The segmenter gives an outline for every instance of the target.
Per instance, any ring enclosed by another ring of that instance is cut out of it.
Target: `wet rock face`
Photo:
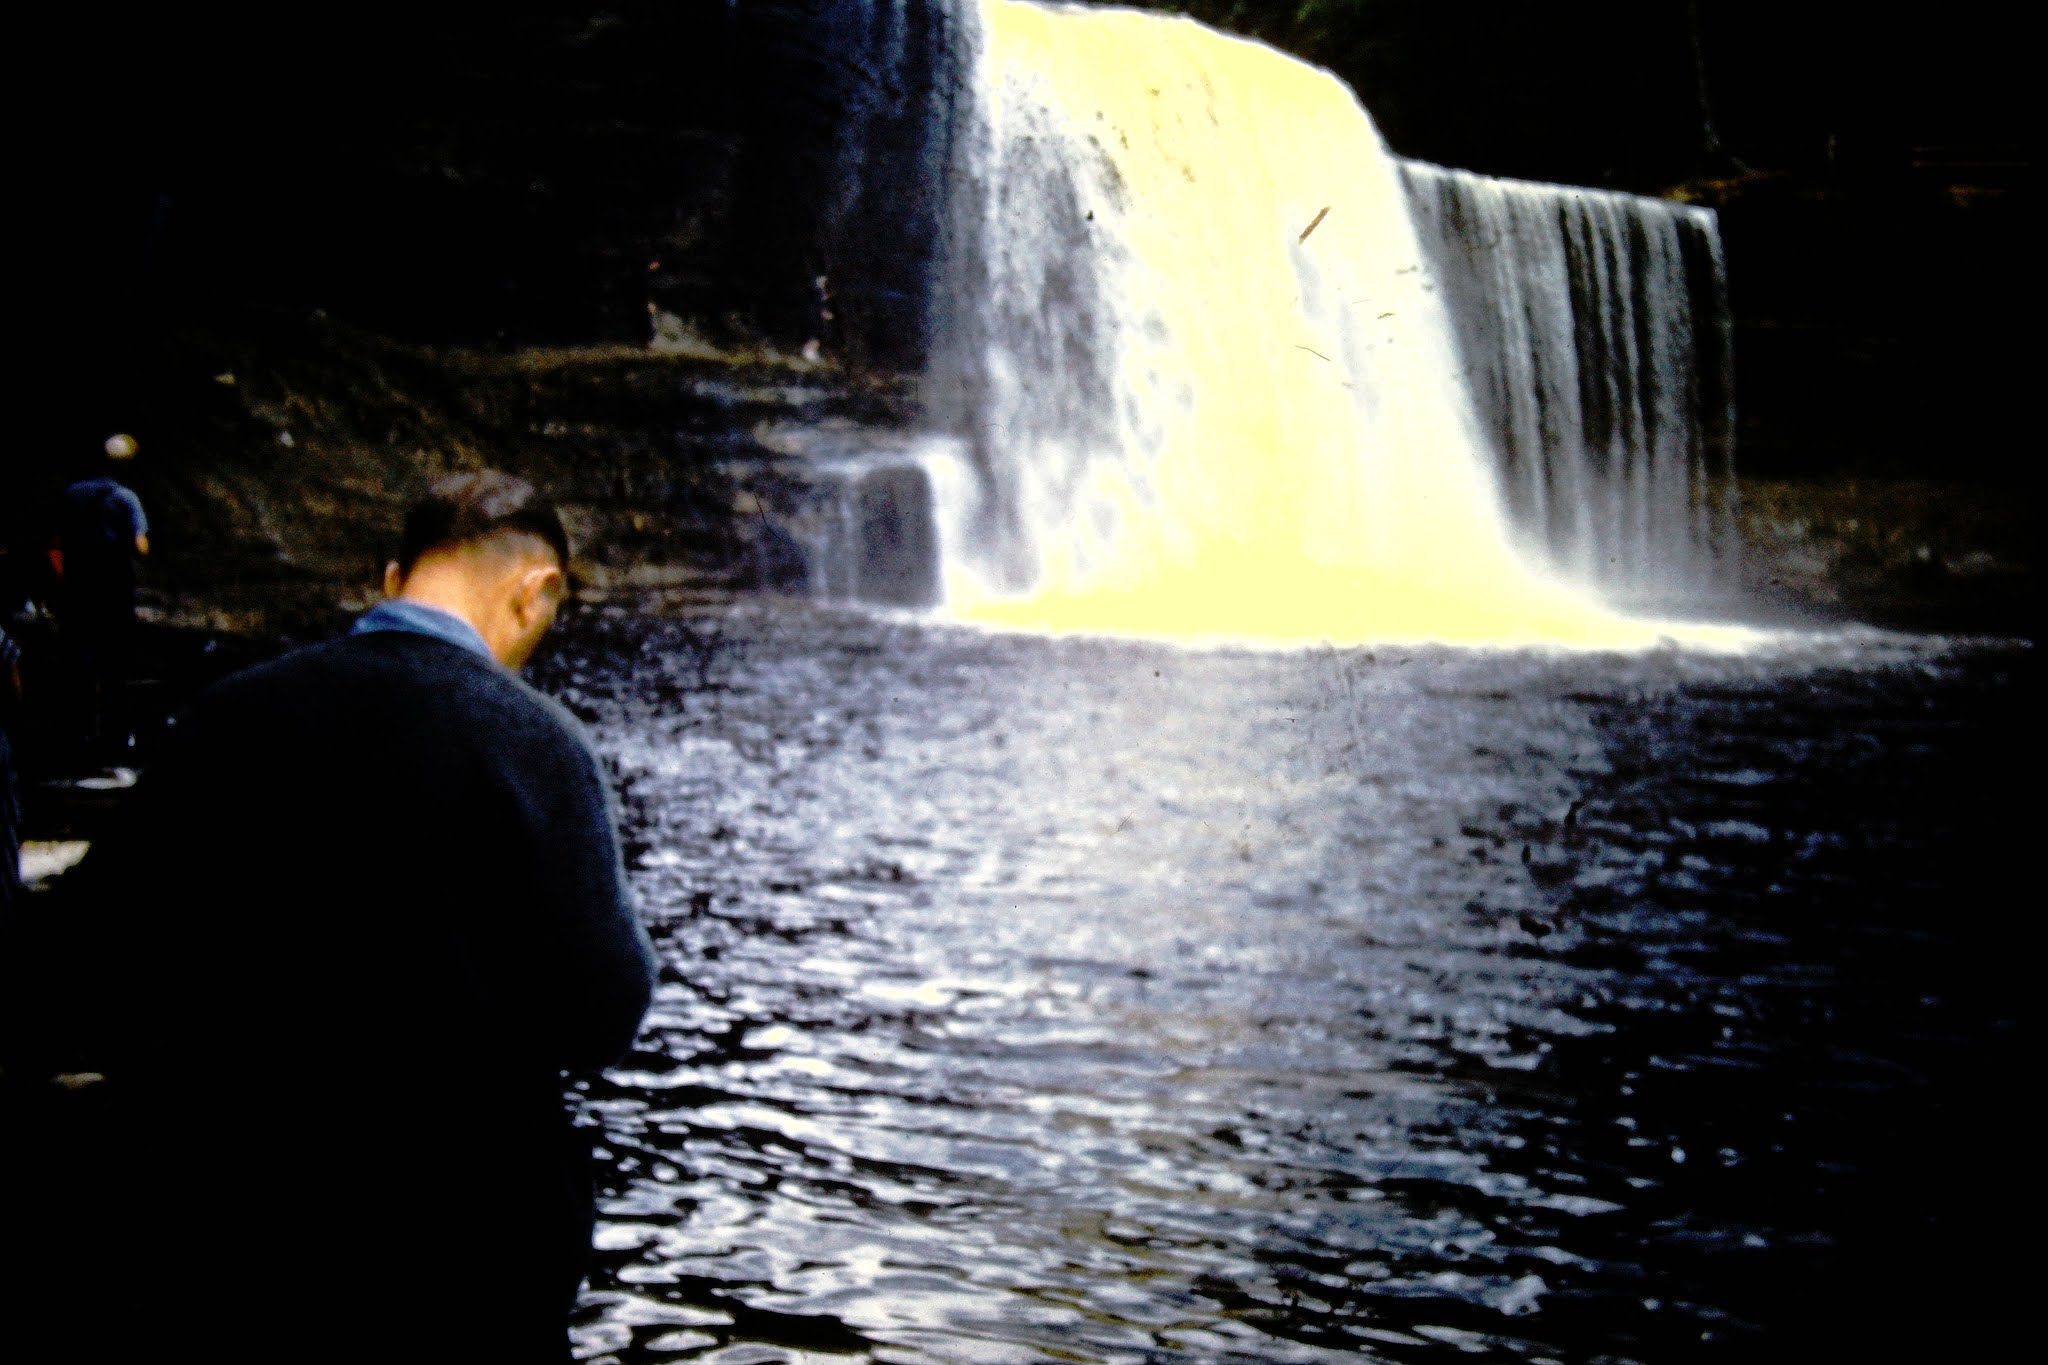
[[[650,417],[631,373],[609,367],[573,387],[606,391],[597,414],[464,415],[500,379],[442,370],[433,355],[625,346],[740,359],[732,382],[747,388],[746,359],[809,356],[869,373],[914,372],[926,348],[924,284],[937,239],[939,147],[950,7],[941,0],[439,0],[259,5],[235,2],[196,10],[128,12],[90,4],[22,19],[20,39],[58,95],[37,110],[16,173],[28,236],[16,259],[45,283],[17,327],[38,341],[16,383],[36,396],[0,477],[0,545],[27,554],[39,544],[35,508],[114,429],[142,437],[145,491],[164,514],[159,586],[219,579],[212,562],[247,563],[234,582],[329,584],[356,576],[386,508],[376,499],[317,497],[300,488],[413,489],[446,458],[551,468],[556,446],[597,449],[571,481],[628,466],[648,471],[583,500],[609,507],[656,487],[658,499],[635,510],[661,524],[681,501],[702,534],[684,558],[701,567],[728,529],[703,530],[724,440],[672,435],[730,419],[742,445],[748,419],[707,400]],[[607,549],[639,565],[645,538],[623,510],[597,531]]]
[[[925,106],[945,44],[942,4],[817,0],[736,4],[541,0],[318,3],[290,7],[237,5],[115,21],[87,12],[43,20],[39,44],[70,95],[38,158],[51,250],[85,312],[132,312],[139,295],[167,285],[254,301],[318,306],[407,339],[489,345],[646,340],[653,307],[690,319],[717,339],[769,340],[912,364],[921,348],[922,276],[934,212],[921,167],[932,123]],[[856,147],[850,129],[875,131]]]
[[[149,597],[174,620],[236,611],[257,629],[320,632],[370,599],[406,503],[442,472],[491,463],[533,479],[558,501],[569,524],[578,582],[607,595],[755,591],[875,595],[824,571],[831,552],[883,544],[855,562],[931,567],[928,496],[907,506],[900,554],[854,513],[866,490],[840,473],[843,451],[816,452],[772,439],[774,430],[832,429],[858,452],[915,422],[914,387],[896,378],[754,353],[684,354],[625,347],[488,351],[410,347],[334,323],[266,323],[235,316],[215,335],[186,337],[159,363],[186,376],[159,394],[162,437],[137,481],[163,542],[150,567]],[[887,601],[929,600],[930,590],[900,587]],[[204,377],[232,373],[231,387]]]

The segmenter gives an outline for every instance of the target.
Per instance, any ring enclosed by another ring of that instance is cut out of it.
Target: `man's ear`
[[[539,614],[546,606],[556,604],[566,595],[566,579],[560,567],[550,564],[529,566],[521,575],[516,596],[517,609],[523,621]]]
[[[386,597],[395,598],[400,595],[403,585],[403,575],[397,561],[387,561],[383,577],[383,590]]]

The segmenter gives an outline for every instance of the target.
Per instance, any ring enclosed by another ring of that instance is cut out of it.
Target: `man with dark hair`
[[[590,1146],[563,1102],[566,1079],[609,1065],[630,1043],[652,990],[652,949],[627,900],[606,783],[577,722],[514,675],[549,629],[566,591],[567,543],[556,511],[524,481],[487,470],[441,480],[407,517],[401,556],[386,569],[388,600],[359,617],[351,633],[224,680],[195,701],[138,787],[131,825],[73,874],[120,914],[115,1038],[105,1068],[134,1126],[133,1225],[122,1229],[124,1283],[142,1285],[149,1351],[199,1346],[198,1358],[244,1362],[564,1362],[567,1317],[591,1247]]]

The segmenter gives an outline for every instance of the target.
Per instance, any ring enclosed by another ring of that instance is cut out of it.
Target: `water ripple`
[[[589,721],[620,786],[632,879],[664,960],[664,981],[634,1054],[584,1094],[606,1167],[597,1270],[574,1328],[581,1358],[611,1361],[1238,1361],[1744,1358],[1765,1342],[1854,1338],[1851,1309],[1876,1290],[1903,1300],[1956,1280],[1910,1254],[1924,1228],[1991,1217],[1959,1192],[1987,1134],[1942,1124],[2018,1054],[2013,996],[1966,953],[1945,904],[1987,898],[2012,861],[1978,857],[2014,820],[1977,780],[2024,721],[2026,651],[1869,635],[1783,642],[1752,658],[1378,650],[1271,655],[989,635],[800,607],[746,606],[690,623],[611,615],[574,624],[544,676]]]

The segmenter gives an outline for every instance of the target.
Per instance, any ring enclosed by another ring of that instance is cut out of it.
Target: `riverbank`
[[[153,547],[142,589],[144,619],[168,628],[247,638],[317,638],[373,599],[405,505],[439,474],[493,464],[546,485],[561,504],[578,554],[572,572],[589,595],[801,589],[808,568],[794,543],[817,512],[804,457],[775,436],[789,426],[898,431],[915,423],[919,402],[914,378],[774,350],[716,348],[670,328],[652,345],[490,350],[410,344],[310,312],[222,306],[196,311],[149,344],[140,390],[124,399],[124,420],[143,448],[126,477],[149,508]],[[54,455],[9,472],[5,482],[8,610],[36,591],[42,536],[35,514],[66,480],[68,459]]]
[[[1855,621],[1914,632],[2010,636],[2039,641],[2040,623],[2034,564],[2034,503],[2031,493],[1991,481],[1833,475],[1808,478],[1739,478],[1739,519],[1743,591],[1759,607],[1825,621]]]

